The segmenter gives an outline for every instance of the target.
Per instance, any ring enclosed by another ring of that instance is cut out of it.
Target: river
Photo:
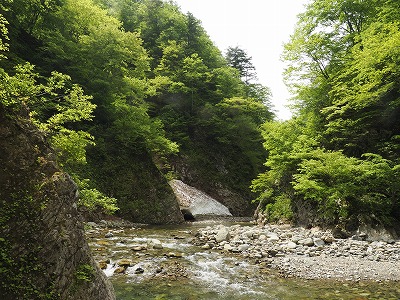
[[[113,283],[118,300],[136,299],[147,300],[180,299],[192,300],[215,299],[243,300],[252,299],[345,299],[360,300],[383,299],[400,299],[400,283],[381,282],[360,282],[356,283],[331,281],[307,280],[292,278],[284,278],[276,271],[271,269],[266,266],[244,258],[223,252],[202,249],[190,243],[197,230],[208,225],[204,222],[193,222],[178,226],[142,226],[126,228],[113,228],[95,227],[87,230],[87,236],[96,260],[102,264],[104,271]]]

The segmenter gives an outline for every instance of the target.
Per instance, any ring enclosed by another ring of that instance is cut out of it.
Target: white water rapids
[[[189,222],[183,225],[159,227],[147,226],[127,228],[118,228],[94,227],[86,232],[89,243],[97,262],[108,262],[104,272],[113,283],[118,300],[130,300],[134,299],[147,300],[183,300],[187,299],[200,300],[255,300],[262,299],[287,300],[310,299],[340,299],[344,300],[363,299],[399,299],[400,287],[398,283],[346,283],[330,281],[316,281],[282,278],[274,271],[267,268],[261,262],[247,259],[219,249],[204,249],[191,243],[193,237],[198,230],[215,223],[211,220],[198,222]],[[121,260],[129,260],[129,264],[122,273],[116,272],[120,265]],[[161,242],[162,248],[152,248],[155,239]],[[111,232],[113,236],[105,239],[106,234]],[[174,256],[170,253],[180,254]],[[135,250],[138,246],[141,250]]]

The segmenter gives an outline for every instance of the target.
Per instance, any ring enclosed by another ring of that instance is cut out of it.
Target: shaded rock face
[[[92,170],[93,176],[97,186],[104,192],[109,195],[118,199],[118,208],[117,215],[125,219],[136,223],[155,224],[176,224],[184,221],[174,194],[166,179],[156,166],[147,150],[137,147],[134,149],[127,147],[111,137],[107,137],[107,139],[96,141],[97,147],[93,148],[88,151],[88,162]]]
[[[251,183],[243,178],[235,178],[236,182],[232,182],[232,174],[226,169],[215,162],[217,159],[210,159],[210,161],[205,162],[205,161],[193,163],[189,157],[190,156],[181,155],[171,159],[171,164],[179,176],[182,181],[204,192],[228,208],[230,212],[234,216],[250,217],[253,216],[257,206],[251,202],[255,198],[251,193],[249,187]],[[249,176],[253,179],[257,176],[255,174],[254,177]],[[219,161],[223,161],[222,157]]]
[[[113,288],[93,259],[84,236],[83,226],[76,208],[76,202],[78,194],[76,185],[67,174],[60,171],[55,162],[55,158],[42,136],[32,124],[27,121],[27,116],[21,116],[18,122],[15,117],[8,116],[0,105],[0,261],[0,291],[1,299],[109,299],[115,299]]]
[[[191,220],[191,217],[195,218],[202,215],[209,216],[232,216],[228,208],[211,197],[203,192],[197,189],[186,184],[179,180],[171,180],[170,183],[179,202],[180,207],[182,212],[187,220]]]

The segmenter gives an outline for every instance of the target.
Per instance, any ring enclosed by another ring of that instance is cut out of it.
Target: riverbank
[[[234,255],[250,261],[264,269],[278,270],[280,276],[287,278],[296,277],[304,279],[327,279],[341,281],[400,281],[400,240],[370,241],[367,236],[363,234],[344,239],[335,238],[330,230],[324,231],[317,228],[308,229],[286,225],[272,225],[268,224],[263,226],[251,225],[226,225],[234,220],[230,219],[207,220],[195,222],[198,226],[204,223],[204,227],[188,232],[189,242],[199,247],[204,251],[217,251],[222,255]],[[119,219],[96,223],[88,222],[87,226],[95,228],[111,229],[126,228],[144,228],[148,225],[132,223]],[[239,219],[238,221],[246,222],[248,219]]]
[[[319,272],[326,272],[318,259],[324,259],[313,247],[304,245],[304,255],[299,254],[303,246],[298,246],[298,253],[292,254],[280,250],[277,246],[289,245],[288,237],[295,241],[301,236],[306,236],[311,232],[316,235],[316,230],[304,230],[306,233],[295,233],[301,228],[273,228],[256,226],[242,220],[206,220],[176,225],[156,226],[130,223],[113,218],[95,223],[86,223],[86,237],[95,258],[114,286],[118,300],[139,299],[145,300],[164,299],[175,299],[179,300],[190,299],[236,300],[275,299],[295,300],[304,299],[338,300],[371,299],[400,299],[400,283],[393,272],[393,282],[386,279],[358,280],[355,276],[345,283],[341,278],[319,276]],[[339,256],[335,258],[325,257],[330,263],[326,265],[331,268],[337,258],[344,260],[334,267],[343,267],[345,272],[359,267],[352,257]],[[295,270],[304,272],[309,271],[311,275],[318,275],[314,280],[301,279],[305,276],[295,274]],[[398,271],[398,265],[389,265],[386,272]],[[324,238],[328,247],[330,235],[326,234]],[[300,245],[306,241],[298,240],[295,244]],[[271,247],[260,247],[268,242]],[[395,240],[387,245],[397,245]],[[282,268],[292,268],[290,273]],[[340,240],[329,242],[339,244]],[[317,280],[323,277],[330,280]]]
[[[192,242],[204,249],[212,249],[241,256],[253,260],[257,263],[266,267],[279,270],[283,277],[297,277],[305,279],[329,279],[341,281],[400,281],[400,240],[374,241],[367,241],[368,237],[363,234],[345,239],[339,239],[334,237],[331,231],[323,231],[316,228],[310,230],[298,227],[270,225],[260,226],[246,226],[236,225],[230,226],[216,225],[200,229]]]

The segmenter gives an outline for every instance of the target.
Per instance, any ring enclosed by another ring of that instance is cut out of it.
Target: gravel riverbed
[[[212,249],[235,254],[251,259],[267,267],[279,270],[284,277],[298,277],[306,279],[331,279],[345,281],[400,281],[400,240],[371,241],[364,233],[344,239],[335,238],[331,231],[324,231],[317,228],[309,229],[298,227],[272,225],[258,226],[247,226],[235,225],[231,226],[215,225],[201,229],[196,233],[193,243],[205,249]]]

